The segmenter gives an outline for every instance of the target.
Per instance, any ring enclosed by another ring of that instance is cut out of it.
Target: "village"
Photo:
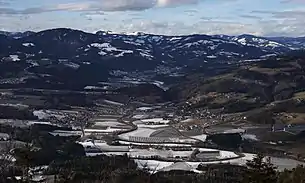
[[[252,142],[260,142],[259,134],[265,131],[272,131],[271,125],[252,125],[239,122],[235,123],[230,121],[241,121],[246,120],[242,113],[231,115],[221,113],[218,111],[206,109],[202,110],[191,110],[187,107],[190,105],[187,101],[182,107],[170,102],[149,104],[144,102],[131,99],[125,103],[114,100],[115,96],[96,100],[93,107],[69,106],[69,109],[34,109],[31,114],[33,120],[4,119],[0,120],[1,125],[7,125],[17,128],[28,128],[34,125],[46,125],[49,134],[55,137],[75,137],[75,142],[83,147],[86,156],[96,156],[100,155],[113,156],[126,156],[135,161],[140,169],[144,169],[152,173],[175,170],[190,171],[200,173],[199,167],[214,164],[228,164],[245,166],[248,161],[257,155],[253,152],[248,152],[238,148],[232,148],[220,146],[213,141],[212,135],[224,134],[223,138],[230,141],[234,146],[234,141],[230,136],[241,137],[241,141]],[[273,157],[272,160],[280,170],[293,168],[302,162],[284,157]],[[26,104],[26,99],[33,100],[32,96],[23,96],[24,104],[2,104],[2,106],[7,106],[15,108],[19,110],[29,108]],[[5,142],[11,142],[12,135],[3,131],[0,135],[1,144],[5,144]],[[19,147],[24,147],[26,144],[20,140],[15,143]],[[283,127],[275,126],[273,131],[278,131],[283,130]],[[286,129],[289,133],[294,129],[291,127]],[[276,141],[269,144],[276,144]]]
[[[73,130],[55,130],[49,133],[55,136],[81,136],[77,142],[83,146],[87,156],[105,155],[109,156],[124,155],[135,160],[140,168],[148,169],[151,172],[177,170],[182,170],[198,172],[197,167],[210,164],[217,164],[222,163],[227,164],[244,165],[256,155],[252,153],[246,153],[239,151],[231,151],[218,148],[211,140],[207,140],[208,135],[215,134],[232,134],[239,133],[243,139],[255,141],[259,139],[253,134],[249,134],[246,132],[255,127],[225,124],[223,118],[206,110],[204,115],[185,116],[177,114],[177,109],[170,103],[163,103],[151,105],[140,102],[132,102],[127,105],[120,102],[105,100],[98,107],[85,112],[75,112],[74,117],[70,124]],[[43,119],[47,116],[44,112],[56,118],[58,114],[53,114],[49,111],[35,112]],[[280,169],[289,168],[286,164],[281,164],[279,160],[275,158]],[[288,164],[292,168],[297,162]],[[264,128],[269,130],[269,126]]]

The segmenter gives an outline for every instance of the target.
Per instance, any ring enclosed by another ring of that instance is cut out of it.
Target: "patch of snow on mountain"
[[[165,88],[163,88],[164,82],[160,81],[159,81],[153,81],[152,84],[153,84],[163,89]]]
[[[150,38],[152,39],[152,40],[156,42],[160,41],[162,38],[162,36],[154,36]]]
[[[213,42],[208,40],[199,40],[199,41],[188,43],[185,44],[179,47],[179,48],[183,48],[188,47],[188,48],[192,46],[198,46],[202,44],[213,44]]]
[[[181,40],[181,37],[173,37],[168,40],[170,41]]]
[[[140,44],[145,44],[145,41],[140,39],[137,39],[134,41]]]
[[[137,32],[124,32],[125,35],[129,35],[138,36],[145,35],[145,33],[136,31]]]
[[[125,53],[130,54],[134,53],[133,52],[132,50],[118,50],[116,51],[120,51],[122,52],[114,56],[116,57],[120,57],[124,56]]]
[[[125,53],[129,54],[133,53],[133,50],[127,50],[119,49],[113,46],[109,43],[93,43],[89,45],[92,47],[93,47],[101,49],[98,53],[100,55],[107,55],[107,52],[117,51],[118,52],[122,52],[117,54],[116,53],[115,57],[119,57],[124,56]]]
[[[269,41],[269,43],[265,46],[268,47],[266,46],[275,47],[285,46],[283,45],[273,41]]]
[[[259,57],[261,58],[266,58],[276,56],[276,54],[269,54],[265,55]]]
[[[19,56],[17,55],[10,55],[11,60],[15,62],[16,61],[20,61]]]
[[[31,43],[23,43],[22,45],[26,47],[32,47],[36,45],[32,43]]]
[[[207,53],[203,51],[196,50],[192,52],[195,53],[196,56],[200,56],[208,54]]]
[[[257,38],[252,38],[252,41],[256,42],[260,44],[262,44],[268,42],[268,41],[263,39]]]
[[[234,56],[232,55],[236,56],[239,56],[241,54],[232,52],[226,52],[222,51],[218,53],[220,54],[218,55]]]
[[[247,43],[246,39],[244,38],[240,38],[242,39],[237,39],[237,43],[238,42],[243,45],[246,45]]]
[[[209,49],[214,50],[220,45],[218,44],[214,44],[210,46],[208,46]]]
[[[67,62],[65,63],[64,64],[64,65],[70,67],[74,69],[78,69],[80,66],[81,65],[71,62]]]
[[[144,52],[140,52],[140,55],[143,57],[148,58],[146,59],[151,60],[155,57],[149,54]]]
[[[101,50],[101,51],[98,52],[99,55],[107,55],[107,53]]]
[[[212,59],[214,59],[218,57],[214,55],[210,55],[206,57]]]
[[[120,106],[123,106],[124,104],[118,102],[107,100],[105,98],[104,102],[108,104]]]
[[[124,41],[125,43],[134,45],[139,46],[141,46],[141,44],[135,42],[129,41]]]
[[[219,43],[224,43],[226,41],[219,39],[211,39],[211,41]]]
[[[93,47],[101,49],[106,48],[111,49],[110,51],[114,50],[113,49],[115,50],[117,49],[113,47],[109,44],[111,43],[93,43],[89,45],[92,47]]]

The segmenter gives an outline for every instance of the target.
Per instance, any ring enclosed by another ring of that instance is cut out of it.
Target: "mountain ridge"
[[[232,37],[245,36],[251,36],[264,38],[269,39],[276,39],[287,38],[292,39],[301,38],[305,38],[305,34],[304,36],[270,36],[256,35],[248,33],[239,34],[235,35],[223,34],[209,34],[199,33],[185,34],[173,35],[159,34],[149,33],[141,31],[129,32],[116,32],[109,30],[97,30],[92,32],[79,29],[69,28],[59,27],[57,28],[44,29],[37,31],[29,31],[31,30],[25,31],[0,31],[0,35],[7,35],[11,36],[16,35],[22,35],[26,36],[28,35],[46,31],[47,30],[71,30],[83,32],[90,34],[111,34],[137,36],[142,35],[149,35],[153,36],[154,35],[156,36],[173,37],[199,35],[215,36],[219,37],[224,36]]]
[[[229,36],[225,35],[211,35],[197,34],[178,36],[155,35],[142,33],[134,35],[120,34],[109,34],[104,31],[99,31],[95,34],[90,33],[79,30],[64,28],[59,28],[55,29],[49,29],[34,33],[25,32],[25,34],[16,38],[14,33],[9,33],[1,34],[14,39],[20,42],[28,42],[39,39],[42,41],[57,41],[64,41],[71,41],[71,45],[77,42],[85,42],[80,46],[87,46],[89,43],[100,42],[108,43],[115,42],[121,46],[134,47],[134,49],[147,49],[145,53],[140,54],[145,55],[151,58],[156,55],[156,51],[161,52],[162,56],[158,60],[163,59],[164,55],[169,59],[178,55],[181,57],[184,56],[183,60],[197,60],[201,59],[205,61],[210,60],[221,59],[228,60],[254,58],[272,54],[280,54],[292,50],[305,48],[305,39],[301,38],[267,38],[250,35]],[[150,52],[155,51],[152,55],[147,54]],[[296,39],[300,39],[300,41],[296,43]],[[173,48],[177,46],[177,50]],[[98,53],[103,54],[103,51]],[[17,33],[20,35],[23,33]],[[275,41],[276,39],[281,41]]]
[[[113,71],[117,71],[131,73],[135,72],[135,74],[129,74],[128,78],[138,80],[136,76],[140,72],[144,73],[150,71],[152,76],[157,76],[162,72],[162,77],[169,75],[181,75],[180,71],[189,68],[206,68],[212,70],[216,67],[226,67],[231,64],[261,60],[266,58],[288,53],[292,51],[305,48],[305,39],[301,38],[281,39],[278,41],[250,35],[230,36],[221,36],[197,34],[181,36],[169,36],[138,33],[133,35],[118,34],[114,34],[101,31],[94,34],[67,28],[59,28],[55,29],[49,29],[35,33],[31,32],[19,33],[17,37],[12,33],[0,34],[0,65],[3,69],[1,76],[2,81],[9,78],[13,73],[17,73],[19,77],[26,81],[39,78],[42,82],[53,82],[69,85],[78,83],[74,79],[83,79],[81,87],[87,84],[92,84],[99,81],[106,81]],[[119,76],[110,76],[113,77],[126,77],[128,75],[124,74]],[[142,76],[147,80],[147,77]]]

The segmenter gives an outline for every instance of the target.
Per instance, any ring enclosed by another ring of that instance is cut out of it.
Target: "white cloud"
[[[199,0],[158,0],[157,2],[157,6],[159,7],[163,7],[174,6],[185,4],[194,4],[199,2]]]
[[[55,7],[51,8],[46,8],[46,10],[62,10],[77,11],[82,11],[87,10],[91,8],[91,4],[87,3],[68,3],[66,4],[59,4]]]
[[[155,5],[155,0],[99,0],[98,3],[100,3],[100,9],[106,11],[117,11],[134,10],[143,10],[151,8]]]

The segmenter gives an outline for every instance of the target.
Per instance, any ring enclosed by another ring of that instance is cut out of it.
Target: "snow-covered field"
[[[142,119],[150,117],[148,116],[150,115],[141,114],[137,114],[132,117],[132,118],[137,119]]]
[[[162,118],[153,118],[149,119],[144,119],[140,120],[143,121],[145,123],[152,123],[163,124],[167,124],[171,121],[170,120],[166,120]]]
[[[87,133],[91,132],[92,133],[109,133],[119,131],[123,131],[131,128],[131,126],[127,124],[119,122],[117,119],[118,118],[112,118],[109,116],[107,117],[105,117],[101,118],[101,117],[94,119],[91,121],[89,122],[92,123],[92,124],[91,128],[86,128],[85,131]]]
[[[166,150],[162,150],[150,148],[148,149],[134,149],[130,150],[129,156],[133,158],[140,158],[138,157],[145,158],[149,158],[154,156],[158,156],[164,158],[173,158],[178,156],[181,157],[186,157],[184,158],[190,157],[193,151],[178,151]]]
[[[142,120],[139,120],[135,121],[132,123],[138,126],[138,128],[162,128],[167,127],[170,125],[164,124],[148,124],[146,123]]]
[[[155,173],[159,171],[167,171],[176,170],[193,171],[199,173],[201,172],[195,169],[202,163],[198,162],[169,162],[153,160],[142,160],[136,159],[135,161],[140,169],[144,169],[144,168],[148,169],[151,173]]]
[[[120,144],[129,145],[147,146],[157,146],[172,147],[192,147],[192,145],[190,144],[186,144],[170,143],[148,143],[150,142],[144,143],[134,142],[122,141],[118,141]]]
[[[119,135],[119,138],[124,141],[134,142],[139,143],[145,144],[145,143],[149,144],[154,143],[164,144],[165,143],[177,143],[186,144],[195,143],[197,140],[189,138],[184,137],[177,132],[176,130],[171,127],[167,125],[159,124],[147,124],[142,121],[144,120],[139,120],[132,122],[139,128],[134,131],[133,131]]]
[[[124,140],[129,140],[131,136],[132,137],[150,137],[151,134],[157,130],[146,128],[138,128],[137,130],[127,133],[126,133],[119,135],[120,138]]]
[[[136,125],[140,128],[162,128],[170,126],[168,125],[151,125],[141,124]]]
[[[106,126],[104,127],[118,127],[125,126],[127,125],[114,121],[106,121],[104,122],[94,122],[94,126],[98,126],[102,127]]]
[[[29,121],[28,124],[29,125],[39,124],[52,125],[52,123],[48,122],[32,121]]]
[[[243,129],[237,128],[239,129],[234,129],[226,130],[222,133],[244,133],[245,131],[245,129]]]
[[[21,108],[27,108],[30,106],[23,104],[17,104],[7,103],[4,103],[0,104],[0,106],[7,106]]]
[[[157,156],[165,158],[169,158],[173,157],[173,154],[169,151],[167,151],[155,149],[149,148],[151,149],[132,149],[129,154],[129,156],[133,158],[137,158],[141,157],[142,158],[146,157],[147,158],[155,156]]]
[[[160,170],[173,164],[173,162],[168,162],[153,160],[140,160],[136,159],[135,161],[140,169],[144,169],[145,168],[149,169],[153,173],[155,173]]]
[[[100,155],[115,156],[123,156],[123,155],[128,153],[125,152],[105,152],[101,153],[86,153],[86,156],[96,156]]]
[[[189,158],[191,155],[193,151],[171,151],[154,149],[150,148],[151,149],[130,149],[129,150],[127,146],[108,146],[107,144],[99,143],[95,143],[95,146],[91,143],[81,143],[84,147],[88,147],[88,146],[92,147],[96,147],[102,151],[103,152],[97,153],[87,152],[86,155],[89,156],[102,155],[100,154],[109,155],[122,155],[126,154],[131,158],[137,159],[142,158],[150,158],[158,156],[158,157],[163,158],[173,158],[177,157],[184,158]]]
[[[84,90],[98,90],[107,89],[107,87],[91,86],[86,86],[85,85]]]
[[[122,115],[112,115],[114,114],[106,115],[106,114],[98,116],[101,117],[97,119],[104,119],[104,121],[106,117],[108,119],[106,120],[111,119],[116,119],[122,117]]]
[[[170,171],[174,170],[189,171],[193,171],[199,173],[201,173],[201,171],[198,171],[193,167],[189,164],[185,162],[178,162],[174,163],[169,166],[165,167],[159,171]]]
[[[252,134],[245,134],[241,135],[243,139],[255,141],[258,141],[258,139],[256,135]]]
[[[302,165],[305,166],[305,163],[303,162],[297,161],[292,159],[282,158],[271,157],[270,160],[271,158],[271,163],[272,163],[278,167],[278,170],[283,171],[285,169],[292,169],[298,166],[298,165]]]
[[[51,132],[48,133],[54,136],[60,136],[64,137],[71,136],[81,136],[82,134],[82,132],[80,131],[67,131],[59,130],[55,130]]]
[[[107,127],[106,129],[92,129],[88,128],[84,129],[84,132],[87,133],[111,133],[119,131],[122,131],[122,129],[116,128]]]
[[[104,100],[105,103],[118,106],[123,106],[124,104],[117,102],[108,100]]]
[[[38,117],[38,119],[43,120],[43,119],[47,119],[51,117],[54,117],[58,119],[63,119],[65,117],[64,114],[61,113],[56,111],[46,110],[35,110],[34,112],[33,110],[33,115]]]
[[[248,154],[244,157],[230,160],[223,161],[219,160],[220,161],[204,162],[180,162],[177,167],[177,163],[175,166],[175,162],[169,162],[154,160],[135,160],[135,161],[138,165],[139,168],[148,168],[152,173],[156,173],[158,171],[181,170],[198,172],[199,173],[200,172],[195,170],[200,164],[212,164],[227,163],[239,165],[245,165],[247,161],[248,160],[252,160],[254,156]]]
[[[188,119],[184,119],[186,120],[181,121],[181,123],[188,123],[194,121],[194,119],[190,118]]]
[[[190,136],[190,137],[201,141],[205,141],[207,137],[207,135],[205,134],[201,134],[203,135]]]
[[[86,149],[95,147],[104,152],[129,152],[129,147],[127,146],[111,146],[109,145],[105,142],[77,142],[80,144]]]
[[[220,154],[218,158],[220,159],[233,158],[237,158],[240,156],[234,153],[235,152],[225,151],[220,151]]]
[[[186,158],[190,157],[193,151],[184,151],[162,150],[152,148],[146,149],[131,149],[127,146],[111,146],[103,142],[78,142],[87,149],[94,147],[102,151],[100,152],[87,152],[86,155],[89,156],[93,156],[102,154],[111,156],[114,155],[122,155],[127,154],[129,157],[134,158],[139,168],[144,168],[148,169],[152,173],[159,171],[181,170],[192,171],[196,172],[196,168],[201,164],[212,164],[227,163],[236,165],[240,165],[245,166],[248,160],[252,160],[255,156],[255,154],[251,154],[245,153],[243,157],[239,156],[233,152],[229,151],[224,151],[216,149],[201,148],[197,149],[201,152],[219,152],[218,160],[205,162],[187,162],[179,162],[179,163],[172,161],[146,160],[141,159],[144,158],[150,158],[156,156],[163,158],[174,158],[178,157],[182,158]],[[279,158],[275,158],[271,158],[273,164],[277,165],[279,170],[286,168],[290,169],[296,167],[300,162],[294,160]],[[165,146],[174,144],[161,144]],[[229,158],[233,158],[229,160],[223,160]],[[142,145],[139,142],[138,145]],[[175,145],[181,145],[180,143]],[[120,143],[124,144],[122,141]],[[129,144],[128,141],[126,144]],[[193,150],[196,148],[192,148]]]
[[[135,110],[143,111],[152,110],[154,108],[150,107],[140,107]]]
[[[117,121],[118,120],[116,119],[120,117],[115,118],[116,117],[112,118],[108,117],[104,117],[102,118],[98,118],[94,119],[94,121],[101,122],[113,121]]]

